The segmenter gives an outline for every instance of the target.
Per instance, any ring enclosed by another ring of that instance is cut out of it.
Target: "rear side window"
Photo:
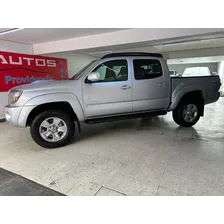
[[[135,59],[137,60],[133,60],[134,70],[134,75],[136,80],[149,79],[151,79],[159,77],[163,75],[162,70],[162,68],[160,63],[158,60],[142,59]]]

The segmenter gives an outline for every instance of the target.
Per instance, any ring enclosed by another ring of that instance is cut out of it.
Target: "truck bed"
[[[171,77],[171,85],[172,91],[171,102],[175,102],[180,96],[180,94],[182,95],[191,91],[201,91],[203,95],[205,105],[216,101],[219,96],[217,93],[218,93],[221,85],[220,81],[220,77],[217,75],[214,76],[204,76],[192,77],[194,76],[188,77]]]

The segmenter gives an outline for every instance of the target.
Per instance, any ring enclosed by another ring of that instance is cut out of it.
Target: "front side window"
[[[136,80],[149,79],[151,79],[159,77],[163,75],[162,70],[162,68],[160,63],[158,60],[142,59],[136,59],[138,60],[133,60],[134,70],[134,75]]]
[[[73,75],[70,79],[70,80],[74,80],[79,79],[82,75],[83,72],[89,67],[97,61],[95,60],[93,61],[92,61],[84,67],[77,73]]]
[[[98,72],[100,75],[100,81],[103,82],[121,81],[125,81],[128,80],[128,68],[127,61],[125,60],[111,60],[113,61],[108,61],[104,63],[101,64],[94,69],[93,72]]]

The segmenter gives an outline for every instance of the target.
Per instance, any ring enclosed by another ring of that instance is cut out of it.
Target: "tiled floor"
[[[224,97],[217,102],[206,106],[204,117],[193,128],[179,128],[172,119],[172,114],[146,119],[129,120],[95,125],[83,125],[83,133],[75,135],[73,143],[65,147],[56,149],[44,149],[35,144],[30,137],[29,130],[10,126],[5,123],[0,123],[0,167],[4,168],[53,189],[68,195],[167,195],[224,195]]]

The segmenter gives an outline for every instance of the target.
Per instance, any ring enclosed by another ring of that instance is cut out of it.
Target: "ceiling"
[[[154,45],[151,43],[137,43],[128,45],[118,46],[111,46],[106,48],[88,49],[79,51],[79,53],[93,55],[91,56],[101,57],[105,54],[115,52],[120,52],[124,51],[131,52],[135,51],[136,52],[144,52],[157,53],[170,52],[177,51],[194,50],[199,49],[212,48],[223,47],[224,45],[224,39],[223,37],[221,38],[209,39],[205,40],[184,42],[175,42],[175,41],[165,44],[158,44]]]
[[[186,58],[172,59],[168,59],[167,62],[169,64],[186,64],[203,63],[217,63],[223,60],[224,60],[224,56],[214,56],[212,57],[202,57]]]
[[[101,57],[107,53],[118,52],[134,52],[144,52],[159,53],[174,52],[190,50],[203,49],[215,48],[224,47],[224,33],[221,32],[216,34],[212,34],[208,36],[192,37],[187,38],[183,37],[179,39],[170,39],[165,42],[161,40],[154,42],[139,42],[127,44],[118,45],[88,49],[76,51],[73,53],[79,53],[96,57]],[[128,28],[63,28],[27,28],[4,34],[1,33],[8,30],[13,28],[0,28],[0,35],[0,40],[5,40],[29,44],[35,44],[48,42],[67,39],[71,38],[75,38],[120,31],[128,29]],[[189,58],[190,56],[187,58],[171,59],[167,60],[169,64],[189,63],[200,63],[217,62],[223,60],[224,56],[202,57],[195,57]]]
[[[92,56],[99,57],[101,57],[106,54],[117,52],[140,52],[161,53],[178,52],[185,51],[201,49],[208,49],[223,47],[224,45],[224,39],[223,37],[219,37],[219,38],[203,40],[198,41],[200,40],[185,42],[179,42],[178,44],[178,41],[171,43],[167,44],[163,44],[153,45],[145,43],[145,47],[140,44],[136,44],[129,47],[130,46],[112,46],[108,48],[94,49],[90,49],[82,51],[79,52],[83,54],[88,54]],[[186,58],[168,59],[167,62],[169,64],[179,64],[202,63],[216,63],[221,61],[224,60],[224,54],[223,56],[191,57]]]
[[[0,32],[3,32],[9,30],[11,28],[0,28]]]
[[[80,37],[94,35],[98,34],[114,32],[124,30],[127,28],[120,29],[122,28],[24,28],[26,29],[21,29],[15,32],[8,33],[0,35],[0,40],[5,40],[29,44],[34,44],[47,42],[60,40]],[[3,31],[10,28],[1,28],[0,31],[2,30]]]
[[[178,51],[188,50],[199,49],[209,48],[222,47],[224,46],[224,38],[219,38],[217,39],[213,39],[203,40],[191,42],[180,43],[168,45],[160,45],[154,46],[159,52],[163,52]]]

